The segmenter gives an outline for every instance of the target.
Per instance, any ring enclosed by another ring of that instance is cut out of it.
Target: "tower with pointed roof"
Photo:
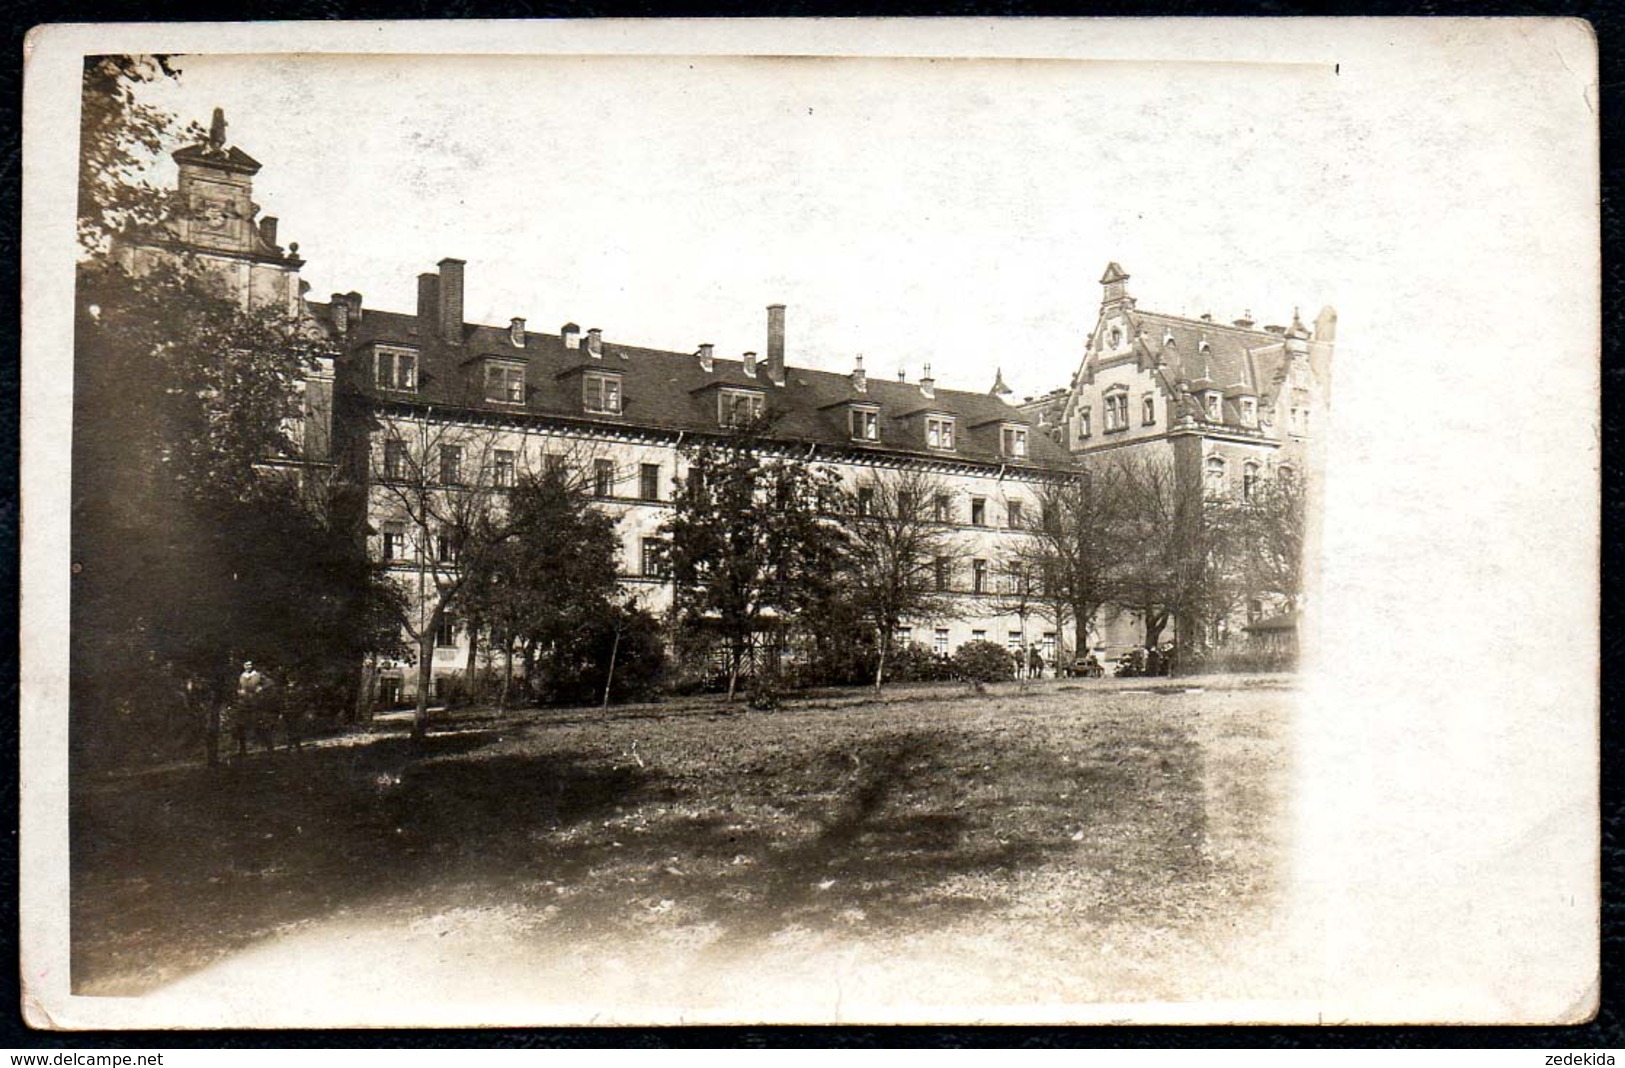
[[[1324,308],[1311,332],[1295,308],[1289,326],[1256,326],[1250,311],[1226,323],[1209,314],[1194,318],[1140,308],[1128,290],[1129,273],[1112,261],[1101,276],[1102,296],[1096,324],[1084,340],[1082,359],[1067,391],[1062,417],[1065,445],[1084,462],[1144,458],[1169,462],[1184,490],[1206,500],[1249,500],[1270,479],[1301,477],[1307,472],[1324,405],[1335,329],[1335,311]],[[1254,605],[1255,614],[1270,606]]]

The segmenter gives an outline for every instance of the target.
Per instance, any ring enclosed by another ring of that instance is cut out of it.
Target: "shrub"
[[[952,661],[955,673],[959,678],[975,683],[984,683],[1008,680],[1013,676],[1014,667],[1011,655],[1007,650],[992,642],[984,640],[973,640],[958,647],[953,654]]]
[[[949,678],[951,674],[951,665],[943,658],[938,657],[922,643],[915,642],[896,650],[888,666],[887,681],[904,682],[937,681]]]

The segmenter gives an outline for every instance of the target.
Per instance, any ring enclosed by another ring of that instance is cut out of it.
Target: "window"
[[[436,629],[434,641],[437,647],[454,647],[456,643],[456,622],[449,614],[442,616]]]
[[[934,562],[934,586],[936,591],[944,592],[950,589],[951,577],[951,559],[946,556],[936,556]]]
[[[415,391],[417,387],[417,354],[407,351],[379,349],[375,355],[376,384],[381,388],[404,391]]]
[[[1078,424],[1078,437],[1083,438],[1091,436],[1091,407],[1085,406],[1079,409],[1077,424]]]
[[[659,500],[660,467],[658,464],[642,463],[639,469],[639,495],[642,500]]]
[[[1020,529],[1023,524],[1023,505],[1021,501],[1009,501],[1007,505],[1008,525],[1010,529]]]
[[[981,559],[972,560],[973,580],[972,588],[974,593],[987,593],[988,561]]]
[[[1302,436],[1308,433],[1309,412],[1302,408],[1292,408],[1291,413],[1291,433]]]
[[[868,516],[873,514],[875,492],[873,486],[862,486],[857,489],[856,508],[858,516]]]
[[[1243,397],[1240,401],[1240,414],[1242,424],[1247,427],[1257,427],[1257,400],[1252,397]]]
[[[898,626],[895,633],[896,643],[899,648],[906,649],[912,644],[913,630],[912,626]]]
[[[406,477],[407,467],[407,450],[405,441],[397,438],[389,438],[384,443],[383,472],[385,479],[398,480]]]
[[[485,375],[485,398],[492,402],[519,404],[523,403],[525,398],[524,367],[512,364],[491,362],[486,364]]]
[[[1104,429],[1108,432],[1124,430],[1128,427],[1127,406],[1127,395],[1125,391],[1105,396],[1105,424]]]
[[[598,372],[590,372],[583,375],[583,405],[586,412],[605,414],[620,414],[622,409],[621,385],[619,376]]]
[[[1206,480],[1207,488],[1210,493],[1218,494],[1224,492],[1226,467],[1224,459],[1217,456],[1206,459]]]
[[[875,441],[879,440],[878,410],[870,408],[854,408],[850,410],[849,416],[851,437],[858,440]]]
[[[642,538],[641,547],[641,571],[644,576],[655,578],[666,578],[668,571],[664,544],[660,538]]]
[[[751,390],[723,389],[719,396],[719,424],[723,426],[742,426],[759,420],[764,413],[765,400],[762,394]]]
[[[1002,442],[1003,454],[1008,457],[1023,458],[1027,457],[1027,432],[1025,428],[1007,426],[1002,429]]]
[[[1205,407],[1207,419],[1212,422],[1223,422],[1223,417],[1222,405],[1223,401],[1222,394],[1216,391],[1208,391],[1205,395]]]
[[[439,450],[440,462],[440,481],[446,485],[459,485],[462,480],[462,447],[458,445],[441,445]]]
[[[1154,425],[1156,420],[1155,415],[1155,401],[1153,395],[1147,394],[1142,399],[1142,425]]]
[[[1295,470],[1291,465],[1283,464],[1278,469],[1278,477],[1283,484],[1291,484],[1296,476]]]
[[[1257,463],[1247,461],[1243,468],[1243,501],[1253,501],[1259,477],[1259,467]]]
[[[1044,632],[1041,641],[1041,653],[1047,665],[1054,665],[1056,656],[1057,638],[1056,632]]]
[[[986,526],[986,499],[979,497],[974,497],[971,501],[971,524],[977,526]]]
[[[984,629],[974,629],[972,632],[972,641],[985,641],[987,638],[987,631]]]
[[[937,657],[947,657],[949,650],[949,630],[945,627],[938,627],[934,629],[933,652]]]
[[[492,482],[494,486],[507,487],[514,485],[515,477],[515,453],[510,450],[496,450],[494,454]]]
[[[1013,652],[1019,652],[1022,648],[1022,635],[1020,631],[1007,631],[1007,648]]]
[[[1261,601],[1257,599],[1250,599],[1247,603],[1246,613],[1249,624],[1255,623],[1262,617],[1263,611],[1263,606]]]
[[[391,521],[384,524],[382,528],[382,555],[384,560],[389,561],[400,560],[406,558],[405,535],[404,523]]]
[[[954,449],[954,420],[948,417],[936,416],[929,416],[926,420],[926,433],[928,446],[932,448],[949,449]]]
[[[613,491],[615,479],[615,466],[612,460],[600,458],[594,460],[594,472],[593,491],[595,496],[602,497],[609,497],[613,495]]]
[[[441,562],[453,562],[456,558],[456,546],[453,537],[449,532],[442,530],[436,535],[436,559]]]
[[[937,522],[951,522],[951,498],[945,494],[937,494],[934,500],[934,517]]]

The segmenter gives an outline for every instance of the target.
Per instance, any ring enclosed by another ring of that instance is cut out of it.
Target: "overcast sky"
[[[418,273],[448,255],[468,260],[467,318],[500,325],[516,314],[550,332],[566,321],[603,328],[607,339],[680,350],[713,341],[722,355],[765,348],[765,305],[787,303],[790,363],[845,371],[859,352],[873,374],[918,376],[927,361],[944,386],[986,390],[998,365],[1020,396],[1066,385],[1098,308],[1103,267],[1120,261],[1143,308],[1285,323],[1298,303],[1307,318],[1338,296],[1339,203],[1348,160],[1326,137],[1334,72],[1319,65],[828,59],[291,56],[184,58],[181,83],[149,95],[182,117],[206,123],[214,105],[225,108],[231,141],[261,161],[256,202],[281,219],[281,241],[298,241],[314,299],[356,288],[371,306],[410,311]]]

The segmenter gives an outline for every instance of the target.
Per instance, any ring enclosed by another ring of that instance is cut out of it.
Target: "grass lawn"
[[[1277,682],[1241,679],[1167,685],[1165,679],[1052,682],[973,695],[957,687],[802,699],[770,713],[704,700],[631,708],[452,713],[439,718],[424,748],[413,751],[401,721],[295,753],[255,754],[237,767],[171,769],[77,784],[73,804],[72,968],[76,993],[205,998],[273,1020],[398,1022],[405,1003],[433,1004],[445,1022],[653,1018],[968,1019],[964,1006],[1025,1006],[1280,995],[1256,954],[1280,920],[1285,874],[1292,693]]]

